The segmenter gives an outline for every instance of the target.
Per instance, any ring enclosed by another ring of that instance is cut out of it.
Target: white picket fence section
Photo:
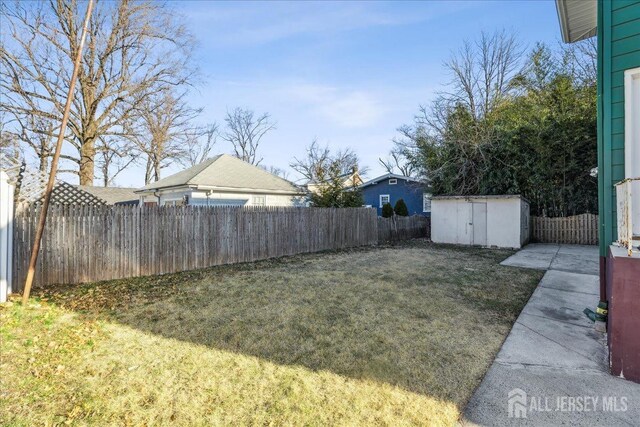
[[[12,293],[12,280],[13,228],[13,212],[14,214],[13,204],[14,190],[12,185],[8,181],[9,177],[4,171],[0,170],[0,303],[7,301],[8,294]]]

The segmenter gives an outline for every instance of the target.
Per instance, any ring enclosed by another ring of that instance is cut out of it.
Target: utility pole
[[[94,0],[89,0],[79,45],[74,64],[74,67],[69,87],[61,125],[53,158],[49,177],[45,191],[41,214],[40,215],[35,238],[30,259],[28,272],[26,277],[22,301],[25,306],[28,301],[34,277],[38,254],[43,233],[46,222],[46,218],[51,195],[55,181],[60,154],[72,102],[79,68],[91,14],[93,8]]]

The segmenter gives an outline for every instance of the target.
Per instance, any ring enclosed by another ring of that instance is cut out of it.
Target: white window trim
[[[379,197],[379,207],[382,208],[385,203],[390,203],[390,195],[388,194],[380,194]],[[383,202],[383,197],[385,197],[388,199],[387,202]]]
[[[389,185],[397,185],[397,181],[399,181],[395,178],[391,178],[390,180],[389,178]]]
[[[431,205],[432,193],[423,193],[423,213],[431,212]],[[429,200],[429,208],[428,210],[426,209],[425,202],[427,200]]]
[[[640,124],[637,119],[640,114],[640,67],[625,70],[624,74],[625,94],[624,102],[625,108],[625,126],[624,130],[625,140],[624,151],[625,159],[625,178],[630,179],[640,178]],[[631,197],[629,209],[630,212],[631,232],[632,237],[640,233],[640,199],[637,195],[640,190],[640,181],[631,181],[627,184],[630,185]]]
[[[253,195],[252,198],[252,206],[263,207],[267,205],[267,199],[266,195]],[[262,203],[258,203],[258,200],[262,201],[260,202]]]

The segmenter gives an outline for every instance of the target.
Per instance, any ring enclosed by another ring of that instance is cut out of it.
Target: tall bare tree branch
[[[185,155],[183,161],[187,166],[193,166],[204,161],[211,156],[212,151],[217,142],[219,135],[219,127],[218,123],[214,122],[201,127],[195,127],[186,131],[185,150]]]
[[[201,110],[189,107],[185,100],[187,94],[176,95],[170,88],[166,88],[146,99],[141,106],[140,118],[133,136],[137,149],[143,156],[145,163],[145,184],[159,180],[161,176],[161,170],[173,163],[182,161],[189,156],[188,144],[193,127],[193,120],[200,114]]]
[[[359,158],[354,151],[348,148],[332,153],[328,146],[322,146],[315,138],[306,149],[305,157],[299,158],[294,158],[290,164],[291,168],[302,176],[306,181],[311,182],[321,183],[328,179],[330,169],[334,172],[342,175],[358,171],[361,175],[365,175],[369,169],[365,167],[361,167]]]
[[[258,165],[262,162],[263,158],[258,156],[257,152],[261,141],[265,134],[276,128],[276,123],[271,121],[271,116],[267,113],[258,116],[251,110],[240,108],[236,108],[232,111],[227,113],[225,119],[227,130],[221,135],[222,139],[232,144],[235,156],[251,164]]]
[[[175,11],[169,10],[160,2],[119,0],[112,2],[99,2],[91,18],[87,42],[78,76],[78,83],[65,138],[76,153],[68,158],[75,166],[81,184],[92,185],[95,174],[96,151],[101,139],[126,138],[128,125],[139,113],[139,106],[160,88],[187,85],[193,80],[195,71],[189,63],[194,43],[186,28],[176,20]],[[71,70],[70,64],[78,48],[81,20],[78,12],[79,0],[50,0],[46,2],[19,2],[2,6],[3,30],[11,42],[11,50],[4,42],[0,47],[0,89],[3,94],[0,104],[0,109],[11,115],[15,124],[13,132],[32,148],[42,165],[51,152],[51,142],[34,140],[34,136],[55,133],[62,110]]]

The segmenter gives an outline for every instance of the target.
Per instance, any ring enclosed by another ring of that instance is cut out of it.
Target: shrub
[[[394,215],[394,211],[393,208],[390,203],[384,203],[382,207],[382,217],[387,218],[389,218],[393,216]]]
[[[407,206],[403,199],[399,199],[396,203],[394,207],[394,211],[396,215],[401,216],[407,216],[409,215]]]

